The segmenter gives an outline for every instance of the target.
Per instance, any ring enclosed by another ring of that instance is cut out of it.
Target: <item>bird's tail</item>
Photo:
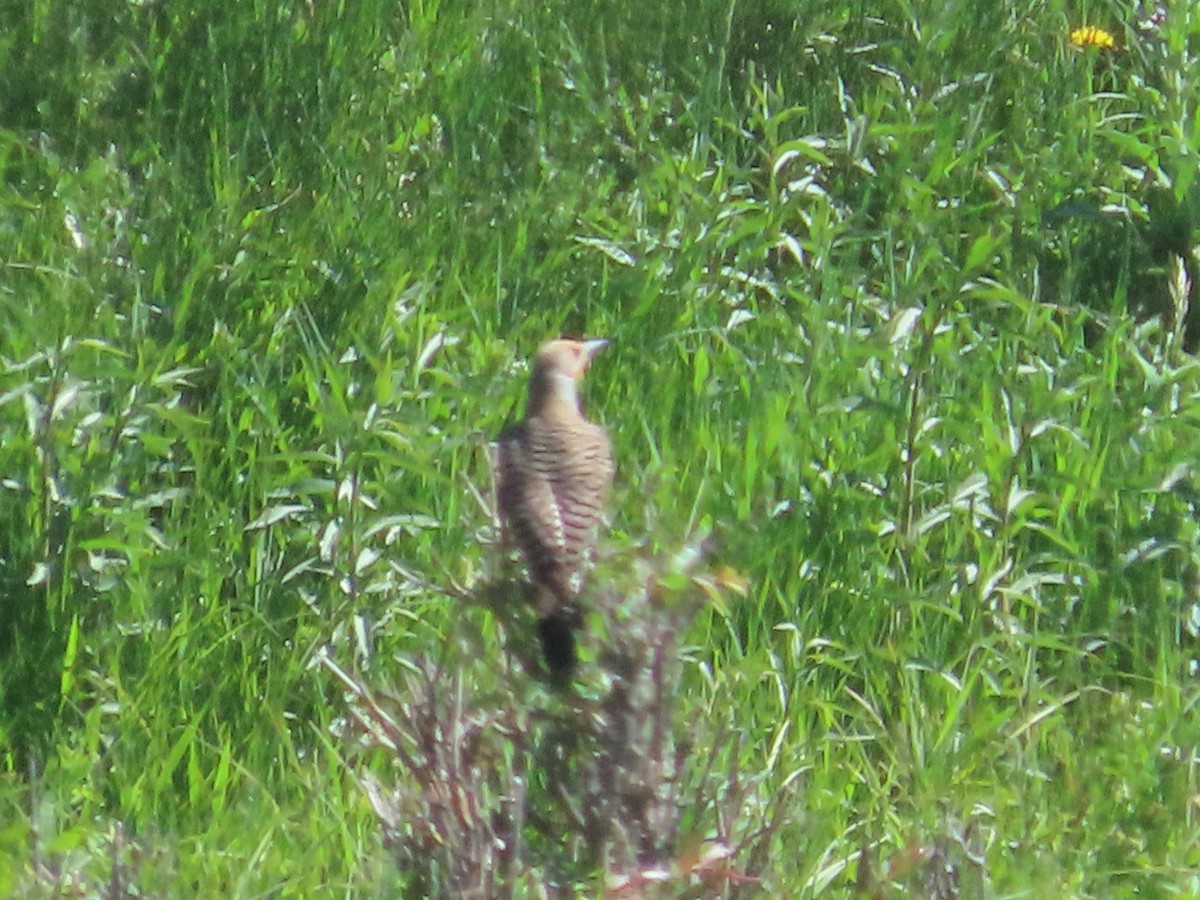
[[[577,663],[576,645],[574,631],[579,624],[580,617],[577,611],[569,606],[563,606],[538,620],[538,630],[545,662],[552,675],[559,678],[570,676],[573,672]]]

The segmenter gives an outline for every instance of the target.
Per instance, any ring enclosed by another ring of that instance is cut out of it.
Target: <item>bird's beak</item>
[[[590,362],[597,353],[609,345],[610,341],[606,339],[592,339],[584,342],[585,359]]]

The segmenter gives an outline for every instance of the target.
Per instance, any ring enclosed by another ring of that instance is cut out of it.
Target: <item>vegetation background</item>
[[[1185,311],[1195,296],[1198,9],[1182,1],[1164,11],[1119,0],[705,0],[674,2],[6,0],[0,36],[0,893],[9,896],[359,896],[431,893],[672,895],[1157,896],[1200,894],[1197,722],[1200,377]],[[483,597],[501,565],[487,500],[486,440],[519,412],[528,355],[560,332],[613,338],[586,385],[590,413],[613,431],[620,483],[579,685],[565,696],[520,667],[522,610]],[[655,761],[642,787],[665,818],[620,853],[628,808],[581,836],[622,684],[654,687],[624,711],[657,727],[613,772]]]

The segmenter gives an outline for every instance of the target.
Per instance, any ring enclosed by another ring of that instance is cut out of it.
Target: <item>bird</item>
[[[496,440],[495,469],[497,510],[503,531],[516,541],[536,593],[535,601],[543,659],[553,676],[570,676],[577,663],[574,632],[582,621],[577,603],[594,550],[615,470],[609,436],[605,428],[585,418],[579,396],[580,381],[595,355],[610,343],[606,340],[554,339],[541,345],[534,360],[523,420],[505,427]]]

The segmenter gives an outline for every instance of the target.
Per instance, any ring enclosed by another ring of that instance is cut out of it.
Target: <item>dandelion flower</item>
[[[1116,40],[1112,34],[1100,28],[1093,26],[1084,26],[1070,33],[1070,41],[1075,45],[1082,48],[1089,47],[1095,47],[1106,50],[1115,48]]]

